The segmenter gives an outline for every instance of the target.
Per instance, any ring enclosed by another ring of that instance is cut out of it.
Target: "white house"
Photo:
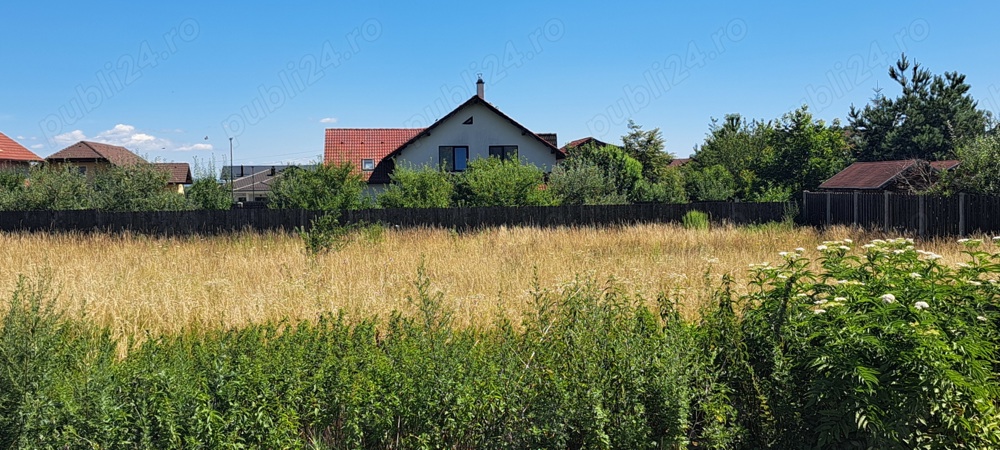
[[[515,158],[549,172],[557,162],[565,157],[565,153],[558,148],[555,133],[535,134],[484,100],[484,83],[480,78],[477,82],[477,94],[427,128],[332,128],[326,129],[324,162],[328,164],[350,163],[359,169],[373,191],[377,191],[390,182],[389,176],[397,165],[417,167],[433,167],[452,172],[465,171],[470,160],[492,156],[504,159]]]

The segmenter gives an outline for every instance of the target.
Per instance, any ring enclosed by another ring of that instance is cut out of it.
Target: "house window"
[[[502,160],[518,160],[518,146],[489,146],[489,157],[496,157]]]
[[[469,153],[467,146],[441,146],[439,149],[439,164],[442,170],[450,172],[461,171],[465,171],[467,168]]]
[[[362,163],[361,166],[363,171],[373,171],[375,167],[375,164],[374,159],[362,159]]]
[[[88,174],[87,173],[87,167],[83,166],[77,168],[79,174],[84,175]]]

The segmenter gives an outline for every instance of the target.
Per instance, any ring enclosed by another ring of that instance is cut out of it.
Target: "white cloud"
[[[333,117],[328,117],[320,120],[320,123],[329,124],[334,124],[338,122],[338,119]]]
[[[204,143],[194,144],[176,144],[172,140],[160,137],[138,130],[134,126],[126,124],[117,124],[111,129],[102,131],[92,138],[93,141],[124,147],[136,153],[141,154],[157,151],[209,151],[213,149],[213,145]],[[56,142],[63,145],[71,144],[83,140],[88,140],[87,136],[79,129],[53,137]]]
[[[44,144],[36,144],[29,147],[32,149],[40,149],[44,148]]]
[[[190,145],[186,145],[175,148],[174,150],[179,151],[210,151],[214,148],[212,144],[203,144],[199,143],[199,144]]]
[[[72,144],[87,139],[86,135],[80,130],[74,130],[69,132],[57,135],[53,137],[54,140],[57,144],[64,145]]]
[[[20,140],[24,140],[25,138],[25,137],[21,135],[17,135],[19,136],[16,136],[16,139]]]

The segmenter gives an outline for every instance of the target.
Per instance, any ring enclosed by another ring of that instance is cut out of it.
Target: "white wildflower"
[[[896,299],[894,295],[890,293],[889,293],[882,295],[880,298],[883,302],[889,304],[893,303],[897,300]]]
[[[957,239],[958,244],[959,243],[964,243],[969,242],[969,239],[967,238]]]
[[[918,273],[914,272],[912,272],[908,275],[912,278],[915,279],[921,279],[922,277],[922,275]]]
[[[845,238],[844,240],[843,238],[843,242],[848,243],[852,243],[853,241],[853,240],[849,238]]]
[[[943,258],[942,257],[942,256],[932,252],[928,252],[927,255],[927,259],[931,260],[935,260]]]
[[[818,305],[822,305],[827,303],[828,301],[824,299],[820,299],[815,301],[814,304]]]
[[[906,253],[904,252],[906,251],[901,249],[897,249],[893,251],[894,254],[899,255]]]
[[[985,316],[979,315],[981,316],[977,316],[977,320],[984,322],[986,322],[988,320]]]
[[[804,293],[798,293],[800,294],[796,294],[796,298],[797,297],[801,298],[808,297],[808,294]]]
[[[847,284],[849,282],[846,280],[838,280],[835,282],[839,285]]]
[[[801,247],[797,248],[795,250],[796,253],[801,253],[805,252],[805,249]]]
[[[825,251],[829,248],[825,245],[820,245],[816,247],[817,251]]]
[[[970,280],[969,283],[970,285],[977,286],[981,286],[982,284],[981,282],[974,280]]]
[[[821,314],[826,313],[826,310],[822,309],[816,309],[815,311],[814,309],[814,314]]]
[[[850,250],[850,247],[849,247],[845,245],[842,245],[838,247],[841,250],[846,250],[844,251]]]
[[[789,253],[784,251],[777,253],[780,255],[778,256],[784,257],[788,256]]]
[[[873,244],[883,244],[887,242],[881,239],[876,239],[870,242]]]
[[[995,236],[991,239],[994,241],[1000,241],[1000,236]]]
[[[875,245],[870,243],[862,246],[862,248],[867,249],[871,249],[875,247]]]
[[[930,305],[926,302],[922,301],[918,301],[914,303],[914,308],[918,310],[928,309]]]
[[[846,302],[847,300],[847,298],[843,297],[835,297],[833,300],[836,302]]]

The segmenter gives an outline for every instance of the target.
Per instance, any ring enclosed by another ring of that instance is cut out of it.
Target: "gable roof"
[[[598,147],[613,145],[599,140],[593,137],[588,136],[583,138],[577,139],[570,142],[563,146],[561,149],[565,154],[570,150],[576,148],[581,147],[588,144],[593,144]]]
[[[116,166],[125,166],[140,163],[146,163],[144,159],[133,153],[124,147],[101,143],[86,141],[81,141],[49,156],[46,160],[51,162],[56,161],[67,162],[101,160],[105,160]]]
[[[34,161],[39,162],[44,161],[40,157],[12,139],[0,132],[0,160],[13,161]]]
[[[358,166],[362,159],[373,159],[376,164],[375,171],[361,172],[366,181],[370,181],[374,176],[376,183],[383,179],[388,182],[389,166],[380,164],[386,157],[427,129],[423,128],[373,128],[369,129],[347,128],[328,128],[326,132],[324,154],[324,161],[329,164],[336,164],[350,163]]]
[[[192,184],[193,181],[188,163],[153,163],[154,167],[157,169],[168,173],[169,177],[167,182],[170,184]]]
[[[873,190],[882,189],[902,173],[916,164],[917,160],[896,160],[894,161],[860,162],[856,162],[851,165],[824,182],[818,187],[821,189],[844,189]]]
[[[690,162],[692,158],[675,158],[671,160],[671,161],[668,165],[668,167],[679,167],[684,165]]]
[[[236,192],[245,192],[250,191],[263,193],[271,191],[271,183],[277,178],[278,174],[272,175],[270,169],[266,169],[243,177],[236,178],[233,182],[232,190]]]
[[[389,159],[397,155],[408,146],[412,144],[424,136],[429,136],[432,131],[440,125],[459,112],[467,107],[478,104],[485,107],[510,123],[522,131],[525,135],[529,135],[549,149],[551,153],[555,154],[557,160],[566,158],[565,152],[556,147],[553,143],[543,138],[512,119],[501,111],[478,95],[474,95],[470,99],[463,103],[434,123],[417,134],[390,153],[384,159]]]

